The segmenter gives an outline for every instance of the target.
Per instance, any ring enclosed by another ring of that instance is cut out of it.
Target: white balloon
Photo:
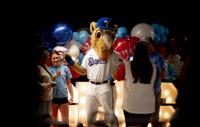
[[[140,23],[136,25],[132,28],[131,33],[132,38],[133,36],[137,37],[141,39],[143,39],[147,37],[151,37],[154,41],[154,38],[155,34],[153,29],[149,24],[145,23]]]
[[[69,55],[75,58],[77,58],[79,55],[80,51],[78,47],[79,46],[74,45],[71,45],[70,49],[69,47]]]

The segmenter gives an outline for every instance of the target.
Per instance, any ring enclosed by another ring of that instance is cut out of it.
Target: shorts
[[[68,98],[66,97],[64,98],[53,98],[52,103],[55,104],[63,104],[68,103]]]
[[[153,113],[147,114],[136,114],[128,112],[124,110],[123,109],[126,124],[126,126],[131,125],[145,124],[149,123],[149,120],[152,114]]]

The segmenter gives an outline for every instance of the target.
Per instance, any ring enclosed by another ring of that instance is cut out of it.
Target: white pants
[[[96,115],[98,111],[98,107],[101,105],[103,107],[105,114],[105,122],[109,124],[116,124],[114,125],[118,126],[118,122],[117,118],[114,113],[113,104],[113,100],[112,89],[110,85],[106,83],[104,84],[97,85],[90,83],[89,82],[88,88],[86,102],[87,120],[88,124],[94,123],[96,119]]]

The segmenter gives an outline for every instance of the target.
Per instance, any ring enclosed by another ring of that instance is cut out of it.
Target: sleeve
[[[52,67],[50,65],[49,70],[52,75],[55,73]]]
[[[157,68],[160,73],[163,69],[164,71],[164,61],[163,57],[159,55],[157,59],[158,59],[156,65],[157,63]]]
[[[68,67],[66,65],[65,68],[66,78],[68,79],[72,78],[72,75]]]
[[[56,72],[52,66],[50,66],[49,69],[50,72],[52,76],[53,81],[54,80],[56,80],[57,75],[56,75],[55,71]]]
[[[151,80],[151,84],[154,84],[156,77],[156,70],[157,72],[156,65],[154,64],[152,64],[153,67],[153,71]]]
[[[50,84],[48,81],[48,80],[45,76],[42,71],[42,69],[39,65],[38,68],[38,84],[43,87],[44,87]]]

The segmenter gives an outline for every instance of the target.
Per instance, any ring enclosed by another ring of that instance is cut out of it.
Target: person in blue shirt
[[[53,90],[52,110],[52,118],[57,120],[58,110],[60,110],[61,116],[63,122],[69,122],[69,103],[72,103],[73,101],[73,90],[71,80],[72,76],[70,71],[69,71],[68,67],[62,64],[61,65],[61,61],[59,53],[56,51],[52,51],[51,56],[52,67],[51,65],[49,68],[49,69],[55,80],[56,84]],[[69,101],[68,98],[70,92],[70,96],[71,94]],[[68,92],[69,90],[69,93]]]

